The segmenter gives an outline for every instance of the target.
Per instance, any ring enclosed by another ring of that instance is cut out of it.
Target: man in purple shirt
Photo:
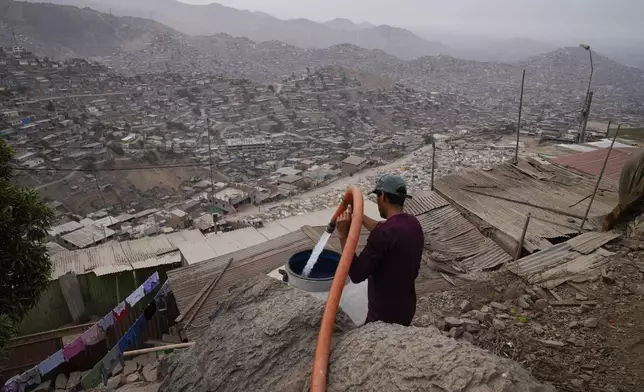
[[[366,323],[380,321],[409,326],[415,313],[416,304],[415,280],[418,275],[424,246],[424,234],[419,221],[413,216],[403,212],[404,201],[408,198],[406,185],[402,176],[386,175],[379,179],[373,192],[377,197],[377,202],[380,215],[386,221],[378,222],[364,215],[362,224],[371,232],[366,246],[359,256],[355,255],[348,274],[355,284],[368,279],[368,311]],[[337,228],[342,247],[344,249],[351,222],[352,213],[350,207],[336,220]]]

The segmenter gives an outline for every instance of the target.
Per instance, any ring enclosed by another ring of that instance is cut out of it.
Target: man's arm
[[[379,222],[365,215],[363,215],[362,224],[367,230],[372,231],[374,230],[378,223]]]
[[[380,231],[376,230],[370,234],[367,244],[359,256],[355,254],[349,271],[349,276],[354,283],[359,283],[367,279],[377,267],[385,255],[386,239],[382,237]],[[341,246],[343,251],[346,243],[346,237],[340,237]]]

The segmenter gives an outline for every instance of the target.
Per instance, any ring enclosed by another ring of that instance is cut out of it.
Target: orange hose
[[[353,207],[353,215],[349,232],[342,254],[326,303],[317,342],[311,380],[311,392],[325,392],[331,339],[339,304],[349,271],[357,246],[361,230],[363,215],[363,195],[356,186],[350,186],[345,193],[343,200],[331,219],[335,222],[350,203]]]

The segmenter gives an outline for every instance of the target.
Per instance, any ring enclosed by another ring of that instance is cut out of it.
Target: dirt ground
[[[644,317],[644,247],[632,242],[626,245],[618,240],[605,247],[616,253],[607,269],[612,278],[602,278],[577,284],[577,289],[567,283],[553,290],[564,300],[597,301],[597,306],[549,306],[542,310],[536,310],[534,301],[545,295],[550,302],[556,300],[552,295],[528,286],[516,275],[504,270],[482,274],[475,282],[455,278],[456,287],[419,298],[414,324],[420,326],[436,325],[440,329],[450,329],[445,325],[446,317],[465,318],[475,316],[484,318],[479,331],[474,331],[458,338],[471,340],[475,345],[518,362],[531,372],[538,380],[552,383],[559,391],[582,392],[640,392],[644,383],[644,334],[642,328]],[[470,307],[462,301],[469,301],[473,311],[462,312],[461,306]],[[517,304],[521,300],[527,300],[529,308],[523,309]],[[493,301],[501,304],[498,309],[491,305]],[[493,318],[503,322],[498,325]]]

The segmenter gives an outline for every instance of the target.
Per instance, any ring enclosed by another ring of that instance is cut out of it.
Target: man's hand
[[[336,227],[338,234],[339,238],[342,240],[347,238],[351,224],[352,216],[352,207],[350,204],[341,215],[337,218],[336,223]]]

